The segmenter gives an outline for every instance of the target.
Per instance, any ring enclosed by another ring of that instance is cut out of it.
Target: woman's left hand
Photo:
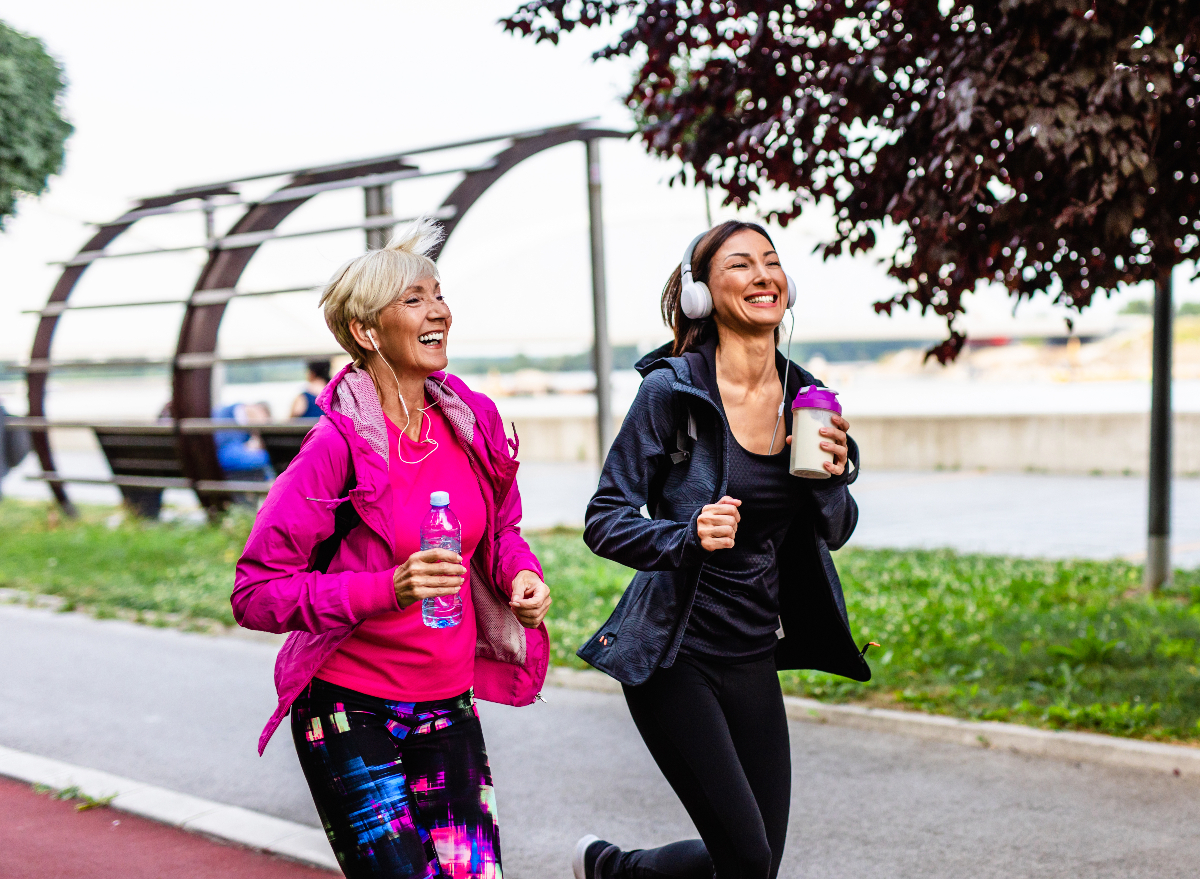
[[[830,419],[835,428],[820,428],[819,433],[823,436],[830,437],[830,440],[824,440],[819,444],[822,449],[835,455],[835,462],[824,462],[824,468],[833,475],[840,475],[845,471],[848,454],[847,434],[849,430],[849,422],[840,415],[834,413]],[[785,445],[790,445],[793,438],[789,435],[785,439]]]
[[[515,576],[512,585],[512,598],[510,605],[519,622],[527,628],[536,628],[541,624],[551,603],[550,590],[535,572],[528,570],[522,570]]]
[[[849,430],[849,422],[839,414],[834,413],[831,419],[834,428],[822,428],[818,431],[822,436],[829,437],[829,440],[824,440],[819,444],[822,449],[835,455],[835,462],[825,462],[823,466],[830,473],[834,475],[841,475],[845,471],[848,454],[848,445],[847,434]]]

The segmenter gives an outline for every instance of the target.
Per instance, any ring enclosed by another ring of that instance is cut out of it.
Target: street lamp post
[[[612,441],[612,413],[611,390],[612,355],[608,334],[605,268],[599,139],[589,138],[586,142],[590,236],[594,329],[593,363],[596,376],[597,432],[599,460],[602,466]]]
[[[1156,278],[1153,313],[1152,391],[1150,422],[1149,502],[1147,555],[1144,573],[1144,585],[1153,592],[1171,581],[1170,540],[1170,496],[1172,472],[1171,438],[1172,424],[1172,331],[1173,315],[1171,267],[1165,267]]]

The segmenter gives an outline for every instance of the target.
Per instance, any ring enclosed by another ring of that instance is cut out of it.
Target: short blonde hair
[[[356,366],[363,367],[370,352],[358,344],[350,329],[351,320],[357,320],[366,327],[377,327],[379,314],[413,284],[426,278],[440,279],[436,265],[429,255],[443,240],[443,230],[433,219],[421,218],[395,234],[383,249],[368,252],[347,262],[333,276],[323,292],[320,300],[327,325],[340,345],[354,360]]]

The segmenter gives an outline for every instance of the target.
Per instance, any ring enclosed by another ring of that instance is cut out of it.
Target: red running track
[[[104,807],[76,812],[75,802],[55,800],[47,794],[36,794],[28,784],[0,776],[0,877],[7,879],[149,879],[231,879],[328,879],[335,874],[230,844]]]

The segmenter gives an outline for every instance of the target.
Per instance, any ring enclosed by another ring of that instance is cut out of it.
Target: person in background
[[[331,373],[331,365],[329,360],[313,360],[306,363],[307,372],[306,387],[294,401],[292,406],[291,413],[291,418],[319,418],[322,413],[316,402],[319,395],[330,381]]]
[[[12,469],[15,469],[30,451],[31,445],[28,432],[21,428],[12,427],[7,424],[8,412],[0,405],[0,480]]]
[[[268,454],[259,435],[251,429],[214,432],[218,460],[225,479],[244,481],[265,481],[275,478]],[[213,419],[230,420],[238,425],[250,427],[271,422],[271,413],[268,404],[264,402],[252,403],[238,403],[222,407],[214,412]]]

